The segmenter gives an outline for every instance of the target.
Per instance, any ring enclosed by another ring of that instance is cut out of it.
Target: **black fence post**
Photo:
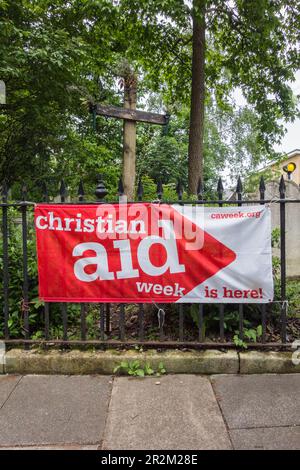
[[[262,343],[266,343],[266,328],[267,312],[266,305],[265,303],[261,305],[261,309],[262,329],[262,337],[261,339]],[[259,185],[260,200],[260,204],[263,205],[265,204],[264,199],[265,201],[265,191],[266,189],[264,179],[262,175],[261,177]]]
[[[284,178],[282,174],[280,181],[279,187],[280,199],[281,199],[280,204],[280,250],[281,272],[281,302],[282,300],[281,309],[281,339],[284,344],[286,341],[286,320],[287,322],[286,313],[287,310],[286,305],[286,230],[285,195],[286,188]]]
[[[239,337],[242,341],[244,338],[244,306],[243,304],[239,304],[238,308],[239,322]],[[238,203],[238,207],[242,207],[242,197],[243,187],[242,182],[240,177],[239,175],[237,182],[236,190]]]
[[[203,329],[204,321],[204,306],[203,304],[199,304],[198,309],[198,341],[203,343],[204,339]],[[197,192],[197,201],[203,201],[204,197],[204,189],[203,184],[201,176],[198,181]]]
[[[219,304],[219,324],[220,338],[223,343],[224,340],[224,336],[225,338],[224,331],[224,304],[222,303],[223,304]],[[217,184],[217,193],[218,195],[219,207],[223,207],[223,193],[224,189],[221,177],[220,177]]]
[[[27,189],[25,185],[23,185],[22,190],[22,203],[21,207],[22,221],[22,240],[23,262],[23,299],[22,312],[24,316],[24,323],[25,339],[28,340],[29,338],[29,296],[28,292],[29,288],[28,275],[28,261],[27,240],[28,236],[27,229],[27,207],[26,203]],[[28,349],[28,345],[25,344],[25,349]]]
[[[80,305],[80,324],[81,336],[81,340],[84,341],[86,340],[86,306],[83,302]],[[85,194],[84,187],[82,179],[80,179],[77,192],[78,202],[80,202],[80,203],[84,202],[84,196]]]
[[[8,201],[8,189],[6,184],[4,181],[2,188],[2,200],[3,204],[2,211],[2,232],[3,254],[3,299],[4,303],[3,307],[4,323],[4,335],[5,339],[9,339],[9,329],[8,325],[9,313],[9,269],[8,240],[8,206],[6,205]]]
[[[44,307],[44,330],[45,340],[48,341],[50,336],[50,317],[49,313],[50,307],[49,303],[45,302]],[[42,181],[41,186],[42,196],[42,200],[45,204],[49,202],[49,197],[47,185],[45,181]]]
[[[67,341],[68,339],[68,318],[67,303],[61,303],[61,308],[63,328],[63,341]],[[62,178],[59,191],[60,197],[60,202],[64,204],[67,194],[67,188],[65,183],[63,179]]]

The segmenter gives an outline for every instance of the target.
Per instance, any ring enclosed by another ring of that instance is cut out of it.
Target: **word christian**
[[[95,217],[91,218],[87,218],[80,211],[76,212],[75,216],[62,216],[55,215],[53,211],[48,211],[46,215],[39,215],[36,219],[36,228],[40,230],[46,230],[62,232],[87,233],[95,233],[98,239],[125,239],[129,238],[133,239],[142,238],[145,234],[158,235],[161,230],[160,220],[169,220],[170,212],[165,210],[164,205],[151,207],[146,206],[142,204],[133,204],[129,206],[120,206],[117,214],[114,206],[109,204],[104,204],[97,207],[95,211]],[[178,239],[183,238],[190,241],[190,249],[200,249],[203,241],[202,232],[195,230],[193,220],[184,217],[180,218],[176,217],[172,222],[174,229],[171,233],[165,231],[164,238],[174,237]]]

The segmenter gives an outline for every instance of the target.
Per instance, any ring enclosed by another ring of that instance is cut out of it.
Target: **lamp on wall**
[[[283,171],[285,171],[286,172],[288,176],[288,180],[291,180],[291,174],[295,171],[296,167],[296,164],[293,162],[288,163],[287,165],[283,166]]]

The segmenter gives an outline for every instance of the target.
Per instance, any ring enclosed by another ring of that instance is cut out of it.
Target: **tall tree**
[[[140,62],[145,70],[149,86],[164,93],[166,102],[175,107],[189,99],[192,91],[190,137],[189,188],[190,192],[195,192],[195,182],[201,174],[203,163],[202,141],[203,137],[203,107],[205,103],[205,96],[213,96],[219,106],[226,107],[232,91],[238,87],[242,89],[243,94],[257,116],[256,131],[258,146],[264,145],[266,151],[270,151],[274,143],[279,141],[285,131],[281,120],[293,120],[298,112],[298,105],[288,83],[294,79],[295,71],[300,67],[299,36],[300,4],[297,0],[194,0],[192,8],[189,1],[179,0],[120,0],[120,10],[123,16],[124,28],[129,28],[131,40],[127,48],[126,53]],[[204,50],[205,52],[205,95],[202,81],[204,77]]]
[[[128,200],[134,200],[134,194],[136,171],[136,121],[129,121],[124,119],[123,126],[123,168],[122,175],[123,177],[124,191],[128,198]],[[122,70],[119,71],[123,79],[124,95],[124,108],[132,110],[136,110],[137,92],[137,75],[125,61],[122,65]]]
[[[188,185],[190,194],[196,194],[199,178],[203,179],[203,159],[204,137],[205,88],[205,0],[193,0],[193,8],[192,15],[193,27],[192,50],[192,67],[191,90],[190,120],[189,137],[188,164]]]

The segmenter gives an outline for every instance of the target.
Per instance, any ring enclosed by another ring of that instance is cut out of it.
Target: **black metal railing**
[[[165,312],[170,306],[152,306],[152,312],[143,304],[136,305],[134,315],[135,321],[128,336],[128,305],[107,303],[92,307],[98,311],[93,326],[93,335],[91,335],[88,319],[89,304],[81,303],[76,314],[77,334],[70,330],[69,316],[71,304],[65,303],[59,304],[60,313],[57,312],[58,304],[45,303],[37,309],[39,315],[35,320],[39,325],[39,336],[36,332],[36,324],[30,320],[34,303],[31,299],[30,288],[31,280],[28,263],[28,229],[32,221],[33,202],[28,201],[28,196],[25,186],[22,190],[22,197],[20,201],[10,201],[8,197],[8,189],[5,183],[2,187],[1,218],[0,235],[2,239],[1,276],[2,289],[1,300],[2,304],[0,322],[2,326],[2,337],[7,345],[19,344],[27,348],[35,344],[67,346],[91,345],[101,347],[122,347],[138,345],[161,348],[170,347],[206,348],[211,347],[232,347],[236,345],[226,330],[226,317],[229,304],[220,304],[213,306],[206,304],[189,305],[183,304],[173,304],[171,313]],[[163,201],[163,185],[159,182],[157,186],[157,200],[161,202],[212,206],[233,205],[239,206],[256,203],[261,205],[272,203],[280,205],[280,292],[276,309],[273,304],[258,304],[255,316],[259,315],[262,332],[259,340],[250,344],[251,347],[290,347],[290,341],[287,337],[286,266],[286,205],[300,203],[299,199],[286,199],[286,189],[283,176],[278,187],[278,199],[265,199],[266,186],[262,177],[259,186],[259,199],[244,199],[241,178],[238,179],[234,198],[229,200],[223,198],[224,190],[221,178],[219,179],[216,193],[218,198],[210,200],[205,199],[202,181],[198,185],[196,200],[183,200],[183,187],[179,181],[176,187],[177,200]],[[11,262],[9,254],[11,245],[9,223],[10,211],[14,208],[21,212],[20,227],[21,235],[22,293],[19,300],[19,311],[21,331],[12,331],[10,306],[12,299],[16,294],[10,287],[10,268]],[[236,313],[238,337],[243,341],[246,318],[250,318],[253,313],[246,310],[251,306],[243,303],[230,306]],[[98,204],[104,201],[107,191],[100,177],[95,192],[97,201],[86,201],[82,182],[79,183],[76,203],[87,203]],[[212,308],[217,310],[218,332],[211,338],[205,338],[204,324],[210,316]],[[278,316],[278,340],[268,338],[267,326],[275,314]],[[53,333],[51,311],[55,308],[59,318],[60,334]],[[60,203],[67,203],[67,188],[63,180],[60,187]],[[143,186],[140,180],[137,187],[137,201],[156,202],[143,200]],[[43,185],[43,202],[49,202],[47,187]],[[119,197],[125,193],[121,179],[118,186]],[[168,317],[172,316],[172,322],[168,324]],[[193,319],[191,327],[191,310]]]

